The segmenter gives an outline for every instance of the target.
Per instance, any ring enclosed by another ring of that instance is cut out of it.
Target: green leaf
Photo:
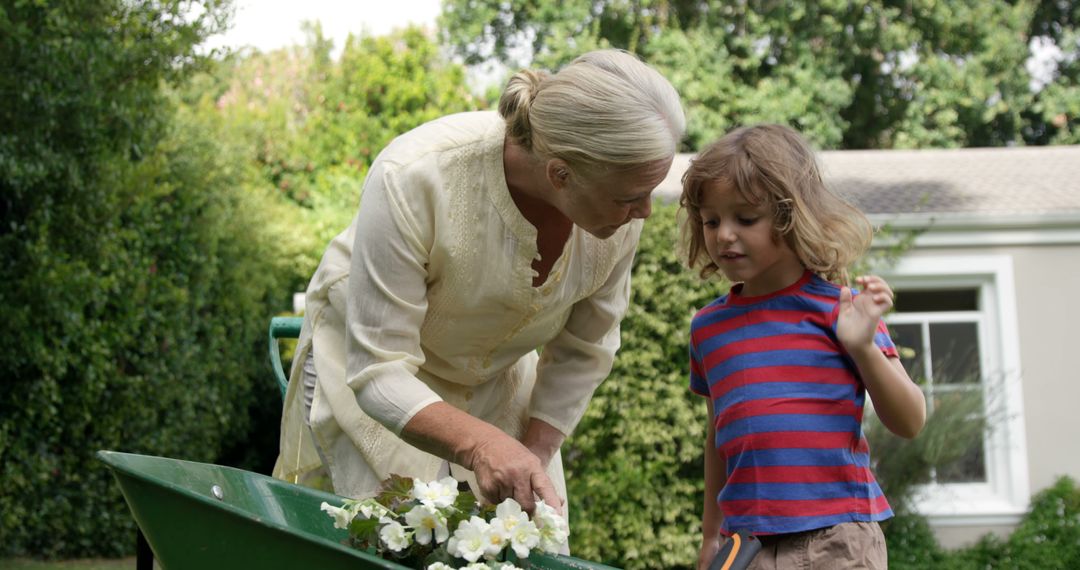
[[[396,511],[400,503],[412,500],[412,492],[414,483],[412,478],[408,477],[404,477],[396,474],[391,474],[389,478],[383,481],[376,493],[376,501],[388,509]]]

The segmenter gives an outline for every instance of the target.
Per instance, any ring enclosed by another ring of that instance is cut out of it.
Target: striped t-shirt
[[[726,463],[727,480],[717,499],[723,518],[722,532],[743,530],[758,534],[801,532],[853,521],[881,521],[893,514],[869,467],[869,449],[861,427],[865,390],[854,366],[836,337],[835,328],[840,287],[808,272],[796,284],[761,297],[739,297],[739,286],[699,311],[692,319],[690,349],[690,389],[713,400],[716,446]],[[882,321],[874,341],[888,357],[898,355]]]

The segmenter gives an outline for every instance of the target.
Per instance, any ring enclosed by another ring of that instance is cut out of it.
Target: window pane
[[[921,324],[890,324],[888,327],[890,335],[899,352],[901,362],[911,378],[922,385],[925,381],[925,376],[923,368],[923,357],[922,350],[923,344]]]
[[[978,289],[939,289],[937,290],[906,290],[897,292],[894,305],[896,311],[905,313],[926,312],[961,311],[978,311]]]
[[[937,482],[942,483],[986,482],[986,465],[984,447],[984,439],[986,424],[981,388],[973,387],[937,393],[934,398],[935,418],[949,435],[937,452],[935,464]]]
[[[980,381],[979,349],[976,323],[930,323],[930,347],[935,384],[966,383],[976,383]]]
[[[982,439],[972,441],[965,454],[957,460],[937,466],[937,479],[939,483],[963,483],[986,482],[985,456]]]

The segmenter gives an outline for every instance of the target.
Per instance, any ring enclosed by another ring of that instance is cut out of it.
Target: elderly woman
[[[305,317],[284,406],[277,477],[309,484],[328,477],[334,492],[351,497],[370,496],[391,473],[431,480],[447,475],[466,481],[493,503],[511,496],[531,512],[536,497],[558,507],[566,498],[559,447],[579,421],[595,388],[610,372],[629,295],[632,262],[644,218],[650,216],[651,192],[666,176],[686,125],[677,93],[659,73],[624,51],[602,50],[585,54],[554,75],[525,69],[509,80],[496,112],[461,113],[434,120],[396,138],[378,155],[365,180],[359,212],[350,227],[331,242],[308,288]]]

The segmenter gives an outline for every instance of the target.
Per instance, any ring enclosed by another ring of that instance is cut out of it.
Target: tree
[[[1024,137],[1031,144],[1080,144],[1080,4],[1064,1],[1045,1],[1040,2],[1033,18],[1031,36],[1052,53],[1057,52],[1050,70],[1049,82],[1038,94],[1032,108],[1025,111]]]
[[[466,88],[464,68],[444,60],[433,40],[422,29],[410,27],[387,36],[349,36],[339,61],[334,64],[317,88],[316,100],[304,128],[299,148],[313,165],[305,178],[296,178],[296,184],[311,189],[312,204],[324,220],[334,220],[334,228],[328,239],[346,226],[355,215],[361,184],[377,154],[394,138],[426,122],[448,114],[477,109],[479,101]]]
[[[696,149],[736,125],[767,121],[786,123],[802,131],[822,148],[879,148],[945,146],[983,146],[1072,140],[1057,131],[1075,132],[1077,8],[1069,3],[1014,0],[936,2],[932,0],[865,0],[697,2],[678,0],[600,1],[498,0],[447,0],[441,18],[444,41],[469,64],[493,57],[516,68],[531,56],[539,67],[554,67],[595,46],[626,49],[657,65],[682,93],[690,117],[688,146]],[[1030,56],[1029,39],[1037,35],[1048,35],[1069,55],[1045,91],[1033,94],[1025,63]]]
[[[433,40],[420,28],[410,27],[385,36],[349,36],[339,58],[331,58],[332,47],[317,24],[304,24],[308,39],[302,44],[267,53],[243,52],[224,60],[200,77],[186,90],[185,103],[198,109],[198,114],[220,120],[247,155],[245,164],[256,171],[261,184],[299,208],[307,219],[304,235],[291,236],[310,243],[294,268],[306,283],[327,241],[347,226],[355,214],[362,182],[373,159],[394,137],[442,115],[477,109],[481,102],[466,88],[464,68],[445,60]]]

